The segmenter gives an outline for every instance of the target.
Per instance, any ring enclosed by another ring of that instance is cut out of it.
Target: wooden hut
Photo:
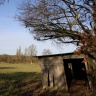
[[[50,88],[61,89],[65,89],[67,92],[68,90],[72,84],[72,81],[76,80],[78,81],[83,80],[83,82],[86,82],[85,78],[86,79],[88,80],[89,88],[90,86],[89,82],[88,78],[89,78],[87,74],[88,68],[87,63],[84,63],[83,60],[85,56],[82,54],[78,54],[80,55],[72,53],[68,53],[66,54],[58,54],[54,55],[38,56],[38,58],[39,58],[41,62],[41,66],[42,78],[43,89]],[[85,71],[85,73],[83,73],[84,70],[82,70],[84,67]]]

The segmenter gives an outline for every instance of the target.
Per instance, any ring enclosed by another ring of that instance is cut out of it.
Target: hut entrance
[[[82,90],[86,90],[86,86],[88,82],[86,71],[85,65],[82,61],[84,60],[82,59],[64,59],[64,67],[67,81],[68,89],[70,89],[70,91],[77,91],[75,90],[79,91]]]

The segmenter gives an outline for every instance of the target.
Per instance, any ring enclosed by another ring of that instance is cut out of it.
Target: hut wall
[[[62,88],[66,90],[67,91],[68,91],[68,87],[66,77],[65,71],[64,68],[65,70],[64,66],[65,68],[64,63],[64,59],[74,59],[78,58],[76,59],[83,58],[84,58],[84,55],[80,54],[82,55],[77,55],[68,54],[64,55],[57,55],[47,56],[43,56],[39,58],[41,61],[41,67],[42,79],[43,89],[50,88],[58,88],[62,89]]]
[[[55,87],[53,88],[66,88],[66,79],[63,63],[63,58],[60,56],[56,56],[54,57],[50,57],[42,58],[42,60],[40,61],[42,61],[41,65],[42,79],[43,87],[44,89],[50,87],[51,88]]]

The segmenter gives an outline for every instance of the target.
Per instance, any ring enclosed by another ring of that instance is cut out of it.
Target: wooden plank
[[[51,67],[49,70],[49,76],[50,88],[53,88],[53,78],[54,74],[53,76],[53,71]]]
[[[82,54],[80,55],[69,55],[63,56],[63,59],[77,59],[84,58],[84,55]]]
[[[42,71],[42,79],[43,89],[47,89],[48,87],[48,69],[47,71],[46,69]]]
[[[86,61],[85,63],[86,71],[88,80],[89,86],[86,87],[90,87],[91,90],[92,87],[92,83],[90,78],[88,74],[88,65]]]

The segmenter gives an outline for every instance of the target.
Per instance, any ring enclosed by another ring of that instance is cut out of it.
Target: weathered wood
[[[63,58],[66,59],[72,59],[77,58],[75,59],[80,58],[84,58],[85,57],[84,54],[79,54],[81,55],[75,54],[71,55],[64,55]]]
[[[41,68],[42,75],[42,79],[43,89],[47,89],[48,85],[48,69],[46,68],[47,67],[42,65],[42,70]]]
[[[92,83],[90,78],[88,74],[88,65],[86,61],[85,64],[87,76],[90,89],[92,88]],[[88,87],[88,86],[87,85],[87,87]]]
[[[40,61],[41,63],[40,63],[40,67],[41,67],[41,74],[42,74],[42,85],[43,85],[43,89],[47,89],[48,88],[48,68],[46,67],[46,65],[45,65],[46,63],[45,61],[46,61],[43,57]],[[45,63],[45,64],[44,63]]]
[[[85,56],[82,54],[80,55],[76,54],[78,55],[74,54],[76,55],[72,54],[71,55],[69,54],[67,55],[59,55],[61,56],[57,55],[54,55],[50,56],[40,57],[41,63],[41,68],[42,76],[42,80],[43,88],[45,89],[49,87],[51,88],[55,88],[58,89],[56,88],[62,89],[66,89],[64,90],[68,91],[68,87],[67,82],[65,71],[64,68],[65,70],[64,66],[65,68],[64,63],[64,61],[62,60],[67,59],[77,59],[75,58],[79,59],[82,58],[82,60]],[[88,71],[88,68],[87,63],[85,63],[86,71]],[[90,85],[90,81],[89,79],[89,83]],[[90,86],[91,88],[91,85]]]
[[[50,88],[53,88],[53,78],[54,74],[52,68],[50,68],[49,73],[49,78]]]
[[[47,89],[48,87],[48,71],[44,71],[44,75],[43,73],[42,78],[43,89]]]

